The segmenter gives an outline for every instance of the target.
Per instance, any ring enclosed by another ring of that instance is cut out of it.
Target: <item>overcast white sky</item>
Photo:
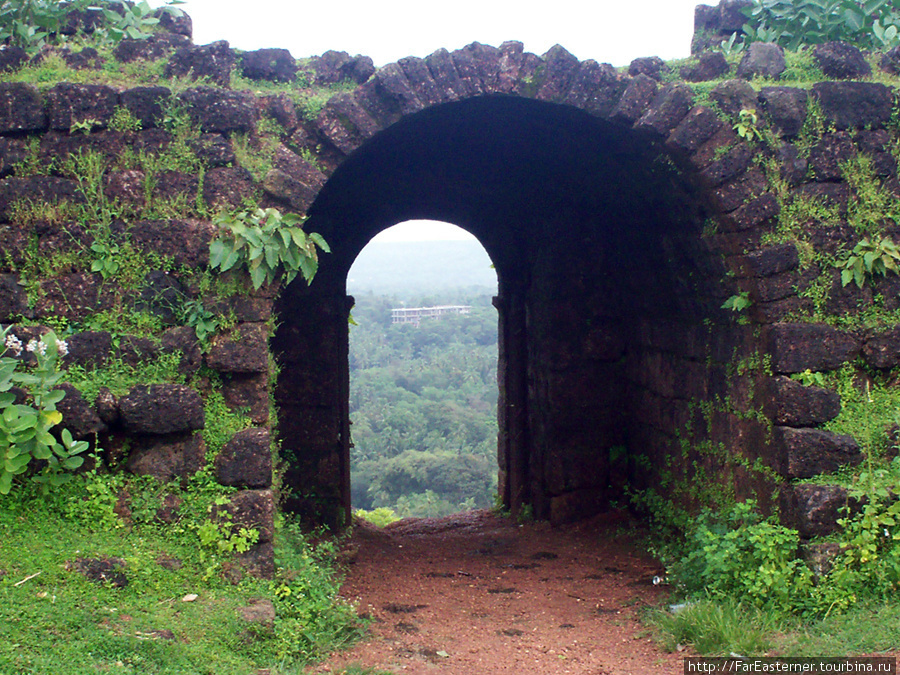
[[[244,50],[272,47],[287,48],[297,58],[321,54],[329,49],[370,56],[378,67],[407,56],[423,57],[440,48],[455,50],[475,41],[496,46],[509,39],[523,42],[526,50],[540,55],[559,43],[581,60],[592,59],[622,67],[637,57],[657,55],[665,59],[688,57],[693,27],[694,8],[700,0],[545,0],[539,3],[528,0],[496,2],[492,0],[320,0],[292,2],[288,0],[187,0],[181,7],[192,17],[196,45],[226,39],[232,47]],[[454,230],[416,225],[399,232],[393,229],[378,238],[447,238]],[[707,4],[717,4],[717,0],[707,0]]]

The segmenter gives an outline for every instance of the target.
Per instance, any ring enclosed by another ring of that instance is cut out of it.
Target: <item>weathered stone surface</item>
[[[711,164],[702,171],[701,175],[711,187],[719,186],[743,173],[749,168],[752,158],[752,150],[745,144],[740,144],[729,151],[725,156]]]
[[[841,554],[843,550],[842,545],[836,542],[821,542],[817,543],[807,543],[801,546],[801,556],[811,570],[816,581],[817,581],[828,575],[834,567],[834,563]]]
[[[180,326],[163,331],[160,341],[160,348],[163,353],[170,353],[177,352],[181,354],[181,359],[179,371],[189,377],[195,374],[202,365],[202,352],[194,329],[187,326]]]
[[[101,557],[99,558],[78,558],[74,561],[65,563],[65,569],[77,571],[91,581],[116,588],[125,588],[128,584],[128,580],[123,571],[127,563],[121,558]]]
[[[796,269],[799,264],[799,257],[796,247],[792,242],[769,247],[743,256],[733,261],[733,269],[739,275],[745,277],[765,277]]]
[[[715,112],[708,108],[696,107],[690,111],[672,132],[666,142],[668,147],[690,152],[694,152],[715,135],[724,125]]]
[[[635,124],[636,129],[654,132],[661,136],[667,136],[687,115],[690,110],[693,99],[693,92],[685,85],[671,85],[662,88],[651,103],[649,109]]]
[[[800,155],[799,149],[793,144],[785,143],[777,150],[776,155],[780,166],[779,171],[781,178],[785,180],[789,187],[796,187],[805,181],[808,169],[808,161]]]
[[[166,482],[191,475],[200,469],[205,459],[206,446],[201,434],[184,433],[161,436],[151,436],[137,437],[133,439],[133,448],[126,462],[126,469],[134,474],[152,476],[161,481]]]
[[[170,524],[177,522],[180,516],[180,509],[184,502],[182,498],[173,494],[167,494],[163,496],[162,504],[157,510],[155,514],[155,520],[161,523]]]
[[[129,63],[138,60],[156,60],[167,56],[180,48],[190,47],[190,41],[188,37],[171,33],[155,33],[144,39],[123,39],[116,47],[113,52],[117,60],[125,63]]]
[[[738,208],[721,221],[721,227],[723,231],[744,231],[754,228],[768,220],[777,216],[780,211],[780,205],[776,197],[771,193],[767,193]]]
[[[138,206],[145,202],[144,186],[146,177],[143,172],[136,170],[109,172],[105,177],[104,194],[110,200],[123,205]]]
[[[900,328],[895,327],[883,332],[876,333],[868,337],[864,343],[862,353],[867,363],[876,368],[893,368],[900,365]]]
[[[313,201],[317,193],[282,171],[274,169],[267,173],[263,181],[262,186],[267,195],[288,204],[293,211],[304,213]]]
[[[5,323],[16,319],[29,313],[28,299],[24,287],[19,284],[19,277],[15,274],[0,274],[0,323]]]
[[[861,345],[859,339],[853,335],[824,324],[784,324],[773,325],[770,330],[768,339],[774,372],[785,374],[802,372],[808,369],[816,372],[836,369],[859,353]]]
[[[806,120],[808,105],[808,94],[806,90],[788,87],[765,87],[759,93],[759,99],[774,131],[781,137],[790,138],[797,136],[802,128]]]
[[[536,99],[555,102],[562,102],[565,98],[573,80],[580,68],[580,63],[576,57],[559,45],[554,45],[543,57],[545,62],[544,69],[545,77],[536,95]]]
[[[56,388],[65,391],[65,396],[57,405],[57,409],[63,416],[62,426],[70,431],[75,439],[79,440],[91,437],[95,434],[105,432],[107,428],[95,409],[84,398],[79,390],[69,383],[62,383]]]
[[[162,118],[162,105],[171,95],[171,91],[167,87],[155,86],[147,86],[129,89],[122,92],[120,96],[121,105],[128,110],[141,122],[142,128],[146,129],[157,126]]]
[[[846,465],[856,465],[862,461],[863,455],[857,443],[852,437],[818,429],[783,427],[774,427],[774,436],[782,456],[781,473],[788,478],[810,478],[820,474],[833,472]]]
[[[837,520],[841,515],[841,510],[847,503],[847,492],[845,488],[833,485],[795,485],[786,487],[781,491],[780,500],[782,520],[786,525],[798,530],[802,538],[825,536],[838,530]]]
[[[48,117],[44,107],[44,101],[38,89],[32,85],[21,83],[0,83],[0,133],[21,132],[34,132],[46,130],[48,123]]]
[[[266,326],[262,324],[242,324],[230,335],[218,335],[212,341],[206,357],[207,364],[212,368],[222,373],[262,373],[268,370],[268,332]]]
[[[65,63],[70,67],[77,70],[98,70],[103,67],[105,60],[94,48],[87,47],[79,51],[75,52],[66,49],[61,52]]]
[[[11,72],[17,70],[21,67],[26,64],[28,60],[28,56],[24,49],[15,46],[3,45],[0,48],[0,72]]]
[[[844,132],[826,133],[817,144],[810,149],[808,161],[809,167],[815,179],[820,182],[834,182],[842,179],[842,171],[841,166],[856,156],[856,149],[848,133]]]
[[[115,349],[115,356],[124,363],[133,366],[137,366],[143,362],[154,360],[159,356],[160,350],[155,340],[140,336],[128,335],[119,336],[118,344]]]
[[[857,133],[854,140],[859,150],[869,156],[872,161],[872,168],[878,176],[884,177],[897,176],[897,161],[893,156],[890,150],[892,141],[890,133],[885,128],[868,131],[864,130]]]
[[[710,91],[710,99],[716,103],[720,110],[731,118],[736,120],[743,109],[756,110],[758,93],[750,84],[742,80],[728,80],[717,85]]]
[[[67,337],[68,353],[63,359],[64,366],[78,365],[88,369],[103,367],[112,353],[112,337],[110,333],[105,331],[83,331]]]
[[[179,48],[170,58],[164,71],[166,77],[189,77],[195,80],[202,78],[207,78],[213,83],[221,87],[229,87],[231,71],[235,64],[235,56],[227,41],[218,41],[204,46],[187,46]]]
[[[757,169],[753,169],[716,188],[712,193],[713,201],[723,213],[734,211],[757,197],[761,196],[768,188],[768,183],[763,173]]]
[[[272,479],[272,455],[268,429],[252,428],[238,432],[224,446],[215,461],[215,469],[218,482],[224,485],[245,488],[261,489],[270,487]]]
[[[129,230],[133,245],[139,250],[156,252],[162,256],[171,258],[175,264],[196,268],[206,265],[208,261],[208,245],[217,233],[213,225],[209,221],[189,220],[156,220],[152,221],[136,221]]]
[[[685,80],[693,82],[698,82],[714,80],[728,72],[729,66],[724,56],[721,52],[708,52],[700,55],[698,63],[682,67],[680,73]]]
[[[786,64],[783,49],[774,43],[758,42],[752,42],[738,66],[738,77],[749,79],[758,76],[776,78],[786,69]]]
[[[102,422],[108,426],[115,425],[119,420],[118,400],[112,392],[106,387],[101,387],[98,393],[95,403],[95,407],[98,415]]]
[[[367,81],[376,71],[371,57],[357,55],[352,57],[346,52],[330,50],[320,56],[311,58],[310,65],[315,73],[315,84],[320,85],[326,85],[335,84],[346,81],[351,81],[361,84]]]
[[[832,79],[856,79],[871,75],[871,67],[866,61],[863,54],[858,48],[843,42],[829,42],[813,46],[813,55],[826,77]]]
[[[105,128],[119,103],[119,95],[113,88],[102,85],[60,83],[51,88],[47,94],[47,102],[49,113],[49,124],[52,129],[68,131],[76,123],[92,121],[94,128]]]
[[[119,406],[124,428],[128,431],[139,434],[169,434],[196,430],[204,428],[204,417],[203,402],[199,394],[193,389],[184,385],[170,384],[142,385],[132,388],[127,395],[120,400]]]
[[[666,73],[669,69],[665,62],[660,58],[656,56],[644,57],[634,59],[629,65],[628,74],[633,77],[640,75],[644,75],[660,82],[665,71]]]
[[[550,524],[556,526],[581,520],[595,515],[609,506],[601,491],[589,489],[583,489],[552,497],[550,501]]]
[[[236,534],[242,528],[259,530],[258,544],[272,543],[274,535],[274,525],[275,503],[273,491],[267,490],[242,490],[233,494],[228,504],[218,507],[214,507],[213,518],[219,517],[223,525],[227,524]],[[231,519],[221,517],[222,512],[230,513]]]
[[[267,599],[256,599],[251,601],[248,605],[239,609],[239,613],[242,619],[250,623],[258,624],[267,629],[273,629],[276,616],[276,612],[273,603]]]
[[[255,424],[262,425],[267,424],[269,420],[269,390],[268,375],[264,373],[247,375],[235,374],[222,386],[222,392],[225,403],[231,409],[244,411]]]
[[[610,64],[599,64],[591,59],[581,63],[579,70],[573,78],[572,83],[564,103],[580,108],[592,114],[602,117],[607,117],[626,89],[627,83]]]
[[[773,379],[773,400],[775,407],[774,422],[778,425],[793,427],[803,427],[820,425],[836,417],[841,411],[840,397],[835,391],[815,386],[806,386],[787,377],[779,376]]]
[[[826,120],[834,124],[837,129],[878,128],[883,127],[891,118],[893,99],[891,89],[882,84],[863,82],[820,82],[813,85],[812,89],[822,108]]]
[[[243,76],[249,79],[258,80],[266,80],[276,82],[291,82],[297,77],[298,65],[288,49],[274,48],[265,48],[242,53],[240,57],[240,65]]]
[[[28,151],[24,139],[0,137],[0,178],[8,176],[13,170],[16,164],[27,158]]]
[[[269,579],[273,578],[275,574],[274,553],[274,548],[272,542],[267,542],[258,544],[250,548],[247,552],[236,555],[235,559],[249,574],[258,578]]]
[[[206,173],[203,188],[203,198],[211,207],[237,209],[252,200],[257,188],[252,176],[245,168],[221,166]]]
[[[632,124],[643,115],[656,95],[658,86],[655,80],[643,74],[637,74],[628,85],[622,97],[613,109],[610,116],[613,120],[625,123]]]
[[[160,20],[158,26],[162,31],[172,34],[180,35],[189,39],[193,36],[192,27],[192,19],[186,12],[175,12],[167,11],[167,7],[161,7],[156,9],[153,15]]]
[[[882,55],[879,65],[882,70],[888,73],[895,75],[900,74],[900,46],[893,48]]]
[[[179,97],[191,107],[191,113],[204,131],[225,133],[236,131],[248,131],[253,128],[258,117],[258,110],[255,99],[249,92],[233,92],[205,87],[184,91]]]

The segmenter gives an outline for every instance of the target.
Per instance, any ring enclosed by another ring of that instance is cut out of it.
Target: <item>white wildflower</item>
[[[38,350],[39,342],[36,338],[32,338],[27,344],[26,348],[26,352],[33,353]]]
[[[5,341],[5,346],[6,350],[12,352],[14,356],[18,356],[21,352],[23,348],[21,340],[16,336],[12,334],[8,334]]]
[[[68,353],[68,343],[64,340],[56,340],[56,345],[59,356],[66,356]]]

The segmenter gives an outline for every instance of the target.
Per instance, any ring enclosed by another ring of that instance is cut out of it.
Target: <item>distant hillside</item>
[[[492,294],[496,292],[496,276],[489,257],[479,243],[474,241],[461,241],[373,242],[366,247],[355,262],[348,275],[348,293],[353,294],[371,293],[386,295],[394,295],[400,298],[415,297],[457,288],[483,287],[485,293]]]

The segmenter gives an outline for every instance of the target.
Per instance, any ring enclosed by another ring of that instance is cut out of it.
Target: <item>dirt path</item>
[[[637,620],[638,608],[659,598],[662,591],[651,583],[660,570],[657,564],[627,540],[627,521],[611,516],[563,528],[553,528],[541,523],[521,525],[483,510],[445,518],[401,521],[382,530],[365,525],[356,528],[350,545],[356,551],[342,593],[359,604],[359,611],[373,616],[371,639],[315,668],[314,673],[327,673],[351,662],[401,673],[444,675],[540,674],[634,675],[682,672],[681,655],[666,654],[653,644]]]

